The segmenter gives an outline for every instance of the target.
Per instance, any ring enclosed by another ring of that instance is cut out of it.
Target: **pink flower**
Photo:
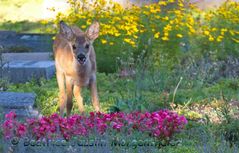
[[[114,130],[115,129],[120,130],[123,125],[123,124],[119,122],[120,123],[114,122],[112,122],[112,126]]]
[[[12,111],[7,114],[5,116],[6,119],[15,119],[16,117],[16,113],[13,111]]]
[[[33,125],[35,123],[35,119],[28,119],[26,120],[29,125]]]
[[[88,136],[96,131],[101,134],[105,133],[111,129],[117,130],[118,132],[122,132],[122,128],[126,128],[128,135],[135,131],[143,132],[155,137],[162,139],[172,136],[175,132],[178,132],[183,129],[187,122],[186,118],[184,116],[180,116],[174,112],[167,110],[160,110],[155,112],[144,112],[146,113],[139,112],[125,113],[123,112],[106,114],[102,113],[97,113],[91,112],[89,116],[73,115],[67,118],[62,118],[57,114],[53,114],[48,117],[43,117],[39,119],[27,119],[25,124],[16,121],[16,115],[13,111],[6,115],[6,119],[2,125],[3,130],[5,138],[10,138],[14,136],[22,137],[26,134],[31,135],[37,139],[46,138],[50,138],[53,136],[57,138],[64,138],[68,140],[75,136]]]
[[[5,129],[9,129],[9,130],[13,128],[13,121],[11,120],[6,120],[3,124],[3,128]]]
[[[24,124],[20,123],[18,126],[17,131],[17,135],[20,137],[24,136],[26,133],[26,126]]]

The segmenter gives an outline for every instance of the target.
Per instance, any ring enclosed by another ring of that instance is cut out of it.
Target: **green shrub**
[[[238,132],[239,126],[239,121],[235,119],[233,120],[229,123],[224,123],[220,124],[220,128],[219,128],[220,133],[222,133],[226,141],[227,141],[231,144],[229,145],[239,145],[239,130]]]

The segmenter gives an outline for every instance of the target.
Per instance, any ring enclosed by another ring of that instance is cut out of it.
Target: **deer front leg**
[[[100,107],[98,98],[97,87],[95,79],[93,79],[93,81],[92,79],[90,83],[91,97],[92,103],[94,108],[96,112],[99,112],[100,111]]]
[[[81,87],[78,85],[74,85],[74,90],[73,88],[74,95],[76,99],[80,113],[83,113],[84,111],[83,99],[81,95]]]
[[[56,71],[57,83],[58,83],[59,93],[59,97],[58,106],[60,111],[60,115],[63,116],[64,114],[64,110],[66,103],[65,87],[64,81],[65,82],[64,78],[64,74],[58,71]]]
[[[66,97],[67,100],[66,105],[67,111],[66,109],[67,113],[67,116],[69,116],[71,112],[73,106],[72,99],[72,91],[73,85],[70,77],[66,77],[66,91],[67,99]]]

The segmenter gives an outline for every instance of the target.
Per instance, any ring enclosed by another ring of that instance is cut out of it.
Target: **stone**
[[[36,96],[34,93],[24,93],[8,92],[0,92],[0,107],[1,107],[5,109],[19,109],[28,108],[32,108],[34,104]]]
[[[36,118],[41,117],[41,116],[38,111],[33,109],[34,108],[29,108],[31,109],[3,109],[3,114],[6,114],[12,111],[16,113],[18,119],[26,118],[30,117],[31,118]]]
[[[36,95],[33,93],[28,93],[10,92],[0,92],[0,106],[2,114],[4,114],[4,115],[12,111],[14,111],[16,114],[18,119],[29,117],[33,117],[37,118],[41,116],[38,112],[38,111],[33,109],[34,101],[35,103]]]
[[[45,61],[52,60],[53,55],[52,52],[40,52],[34,53],[25,52],[21,53],[2,53],[3,63],[19,60],[28,60],[41,61]]]
[[[6,53],[13,52],[52,52],[53,39],[51,38],[55,35],[49,34],[44,34],[18,33],[10,31],[0,31],[0,43],[4,48],[4,52],[8,52]]]
[[[25,40],[29,40],[31,37],[27,35],[24,35],[20,37],[20,39]]]
[[[4,31],[0,30],[0,40],[11,38],[12,38],[16,36],[16,32],[12,31]]]
[[[3,66],[3,73],[5,77],[9,78],[9,81],[13,83],[24,83],[33,79],[37,80],[41,78],[47,79],[47,80],[52,78],[55,74],[55,66],[54,61],[33,61],[27,60],[29,61],[16,60],[18,61],[11,61],[7,63]]]

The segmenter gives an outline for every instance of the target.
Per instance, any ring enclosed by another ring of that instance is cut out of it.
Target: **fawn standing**
[[[89,87],[91,91],[91,95],[93,107],[94,107],[95,111],[99,111],[100,107],[99,108],[99,103],[97,91],[96,78],[96,60],[95,53],[93,45],[93,41],[98,37],[99,33],[99,22],[93,22],[88,29],[84,32],[75,26],[70,26],[66,25],[62,20],[60,23],[60,32],[56,36],[53,46],[55,60],[56,72],[57,79],[59,90],[59,101],[60,115],[63,117],[65,105],[67,112],[67,116],[69,116],[71,112],[73,104],[72,101],[72,92],[76,99],[80,112],[83,112],[84,110],[83,100],[81,94],[81,87]]]

